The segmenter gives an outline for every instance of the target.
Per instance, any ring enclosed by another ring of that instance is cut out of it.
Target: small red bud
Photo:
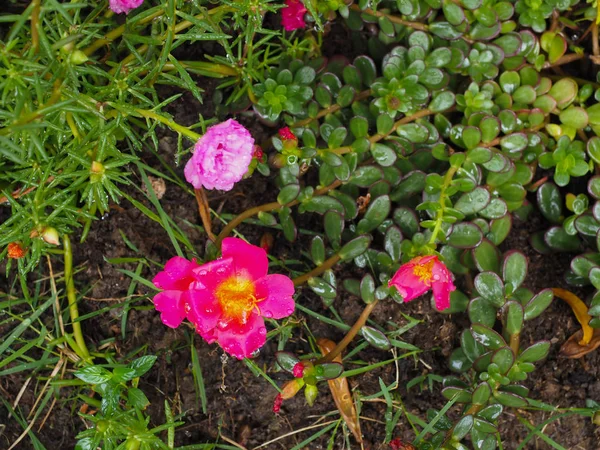
[[[273,246],[274,240],[273,234],[269,233],[265,233],[261,236],[260,243],[260,247],[266,251],[268,254]]]
[[[396,438],[391,441],[389,445],[390,445],[391,450],[415,450],[415,447],[411,444],[406,444],[402,442],[399,438]]]
[[[24,257],[26,252],[25,250],[19,242],[11,242],[13,243],[9,243],[7,248],[8,252],[8,254],[7,252],[8,258],[15,259],[19,259]]]
[[[283,402],[283,398],[281,394],[278,394],[275,399],[272,410],[273,410],[274,413],[277,414],[280,412],[281,406]]]
[[[289,127],[284,127],[279,130],[279,134],[280,136],[284,141],[289,140],[297,140],[297,138],[294,134],[290,129]]]
[[[294,365],[292,373],[295,378],[302,378],[304,373],[304,368],[305,368],[302,362],[299,362]]]
[[[260,161],[263,159],[264,154],[262,148],[258,145],[256,145],[255,144],[254,149],[253,157]]]

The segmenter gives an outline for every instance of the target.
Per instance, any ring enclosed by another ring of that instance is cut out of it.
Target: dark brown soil
[[[164,398],[174,404],[174,413],[183,415],[184,424],[176,434],[176,445],[215,442],[219,433],[249,449],[288,434],[263,449],[290,449],[319,429],[294,433],[316,423],[323,414],[337,410],[325,384],[314,406],[307,408],[302,395],[285,402],[280,415],[273,415],[272,406],[276,391],[262,378],[253,376],[242,362],[224,356],[216,345],[209,346],[197,337],[194,344],[200,358],[208,400],[207,415],[201,412],[195,394],[188,340],[194,333],[184,326],[174,330],[165,327],[146,296],[133,302],[129,314],[125,339],[121,338],[121,307],[83,322],[85,336],[92,348],[111,336],[115,338],[113,349],[119,357],[146,345],[146,352],[160,356],[154,367],[139,383],[151,401],[148,411],[155,426],[164,422]],[[90,288],[80,306],[83,315],[124,299],[131,280],[116,269],[131,266],[110,264],[107,259],[136,255],[121,238],[121,231],[139,250],[139,254],[162,264],[175,254],[166,232],[125,200],[94,224],[86,242],[75,246],[75,261],[84,268],[76,277],[80,289]],[[406,382],[425,374],[448,375],[447,357],[459,344],[459,335],[468,323],[464,314],[449,316],[439,314],[423,299],[401,306],[392,302],[381,304],[373,314],[373,320],[381,324],[389,321],[404,324],[403,312],[423,322],[402,336],[403,340],[424,350],[416,359],[410,358],[351,379],[351,388],[367,395],[380,391],[379,377],[389,386],[398,376],[400,382],[398,392],[407,411],[425,420],[426,411],[446,404],[436,383],[433,391],[416,387],[407,392]],[[523,343],[547,339],[554,344],[549,356],[524,384],[531,389],[531,397],[561,408],[583,407],[586,398],[600,399],[600,351],[576,360],[565,360],[558,357],[559,346],[578,329],[570,308],[556,299],[547,312],[527,325]],[[572,255],[540,256],[528,244],[528,234],[544,228],[544,224],[536,214],[526,223],[516,222],[508,242],[503,245],[503,249],[517,248],[526,253],[531,261],[526,285],[534,290],[550,287],[567,287],[563,276]],[[41,430],[36,425],[32,430],[47,448],[73,449],[76,434],[86,426],[76,415],[81,403],[72,397],[73,389],[63,388],[57,392],[57,402]],[[273,181],[258,175],[240,183],[226,195],[216,192],[209,195],[212,207],[218,211],[238,213],[249,207],[274,200]],[[591,450],[599,448],[599,432],[588,417],[572,415],[549,424],[543,432],[566,448]],[[169,185],[161,202],[164,209],[188,235],[202,256],[205,239],[195,225],[200,223],[194,198],[176,186]],[[516,416],[537,426],[550,417],[551,413],[517,410],[501,416],[500,428],[504,449],[515,449],[528,433]],[[361,413],[366,448],[382,450],[385,436],[384,403],[364,402]],[[214,107],[209,96],[203,106],[187,95],[169,108],[180,123],[191,124],[200,113],[210,118]],[[14,419],[7,420],[7,411],[0,406],[0,449],[6,448],[24,431]],[[360,299],[340,293],[334,305],[346,323],[353,323],[362,309]],[[303,259],[301,253],[307,249],[306,239],[290,245],[275,231],[275,244],[271,252],[278,257]],[[254,361],[280,384],[290,378],[274,369],[275,343],[269,342]],[[0,392],[9,403],[14,403],[28,375],[24,372],[0,379]],[[339,340],[342,336],[340,331],[297,313],[298,321],[307,320],[315,336]],[[169,134],[161,138],[159,152],[168,164],[175,165],[176,139]],[[27,417],[36,399],[33,382],[27,387],[18,403],[20,413]],[[304,288],[297,302],[320,313],[328,314],[318,298]],[[299,326],[287,346],[301,353],[308,351],[303,328]],[[391,354],[368,348],[357,356],[370,364],[389,358]],[[241,120],[250,127],[258,141],[270,134],[250,117],[242,115]],[[394,435],[410,442],[415,437],[410,425],[402,418]],[[244,224],[239,230],[254,243],[258,243],[263,229]],[[537,437],[526,445],[527,450],[552,448]],[[330,433],[305,448],[326,448]],[[136,189],[128,189],[129,194],[152,207]],[[209,93],[215,82],[202,79],[198,83]],[[160,168],[156,159],[149,154],[143,157],[147,164]],[[334,449],[344,448],[342,433],[337,434]],[[22,450],[33,448],[28,437],[17,447]],[[159,270],[155,267],[142,272],[148,280]],[[135,294],[148,294],[147,290],[139,285]],[[359,447],[351,437],[352,449]]]

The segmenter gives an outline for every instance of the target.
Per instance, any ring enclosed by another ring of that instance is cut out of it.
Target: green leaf
[[[544,312],[545,309],[549,306],[553,299],[554,295],[551,289],[544,289],[535,296],[525,305],[524,312],[524,320],[530,320],[537,317]]]
[[[446,399],[450,400],[454,399],[455,403],[470,403],[472,395],[467,390],[455,387],[447,387],[442,390],[442,394]]]
[[[343,372],[343,365],[339,363],[335,362],[331,362],[329,363],[323,363],[315,366],[315,372],[318,379],[332,380],[338,378]]]
[[[474,338],[472,333],[468,330],[464,330],[461,335],[461,347],[469,360],[473,362],[483,354],[485,350],[483,346],[478,342]]]
[[[359,256],[365,252],[371,244],[372,238],[370,235],[363,235],[357,237],[345,244],[342,248],[338,253],[341,259],[345,261],[353,259],[358,256]]]
[[[284,370],[290,373],[292,373],[295,365],[301,361],[291,352],[286,352],[280,351],[275,354],[278,365]]]
[[[492,221],[490,225],[490,232],[486,236],[494,245],[499,246],[508,236],[512,227],[512,215],[507,214],[499,218]]]
[[[489,327],[493,327],[496,321],[497,308],[487,300],[481,297],[476,297],[469,302],[468,311],[470,322],[484,325]]]
[[[453,107],[455,103],[455,96],[453,92],[447,91],[442,91],[433,97],[433,98],[429,105],[428,109],[433,112],[438,113],[443,112]]]
[[[503,279],[507,286],[511,286],[510,293],[515,292],[518,287],[522,284],[527,274],[528,264],[527,257],[522,253],[518,251],[510,251],[505,256],[503,264]]]
[[[311,212],[315,212],[319,214],[324,214],[331,210],[336,211],[343,214],[344,210],[343,205],[337,200],[330,196],[324,195],[316,196],[302,202],[302,206],[304,207],[305,211]]]
[[[523,308],[521,304],[515,301],[511,301],[506,304],[505,311],[505,326],[506,332],[510,335],[516,335],[521,333],[523,325],[524,317],[524,312]]]
[[[511,153],[515,153],[523,151],[527,147],[528,143],[528,139],[526,133],[513,133],[501,139],[500,144],[502,148],[505,152]]]
[[[552,223],[559,224],[563,213],[562,208],[563,199],[559,189],[555,184],[548,182],[542,185],[538,190],[537,197],[538,204],[540,211],[545,218]]]
[[[394,123],[394,119],[388,114],[384,113],[379,115],[378,116],[376,121],[377,133],[382,135],[386,135],[392,131]]]
[[[454,427],[452,431],[452,436],[457,442],[464,438],[471,430],[473,426],[474,421],[472,415],[466,415],[458,421],[458,422]]]
[[[396,161],[397,157],[396,153],[389,147],[385,145],[377,143],[371,145],[370,151],[372,156],[376,162],[380,165],[384,167],[388,167],[393,165]]]
[[[492,358],[492,363],[498,366],[498,372],[503,375],[506,375],[514,364],[515,357],[512,351],[509,347],[502,347],[495,352]]]
[[[561,227],[556,226],[549,229],[544,236],[544,240],[549,247],[557,251],[574,252],[580,248],[581,243],[579,239],[576,235],[570,235]]]
[[[555,99],[559,108],[563,109],[573,102],[577,94],[578,90],[578,86],[576,82],[571,78],[565,77],[554,83],[548,94]]]
[[[388,350],[391,348],[391,344],[388,338],[380,331],[372,327],[367,326],[363,326],[360,331],[361,334],[370,345],[378,349],[383,350]]]
[[[369,129],[369,124],[367,119],[361,116],[355,116],[350,119],[349,128],[352,134],[356,138],[360,138],[367,137]]]
[[[150,403],[150,402],[146,396],[143,391],[137,388],[129,388],[127,392],[127,399],[128,397],[127,403],[134,408],[142,410],[146,408]]]
[[[146,355],[136,359],[127,366],[135,371],[135,377],[140,377],[150,370],[154,364],[158,357],[154,355]]]
[[[448,239],[448,244],[454,247],[461,248],[472,248],[477,246],[483,238],[483,235],[480,228],[475,224],[468,222],[461,222],[456,224],[452,227],[452,231]]]
[[[110,380],[113,376],[111,372],[104,368],[99,366],[88,366],[74,372],[75,376],[85,382],[91,384],[99,384],[104,383]]]
[[[482,272],[475,277],[474,284],[479,294],[497,308],[499,308],[503,306],[505,302],[504,293],[504,285],[498,274],[491,272]]]
[[[299,184],[288,184],[281,189],[277,197],[278,204],[285,205],[293,201],[297,198],[299,194],[301,189]]]
[[[473,392],[473,396],[472,403],[479,405],[486,405],[491,395],[491,388],[487,382],[481,382],[478,386]]]
[[[280,223],[285,237],[288,241],[292,242],[296,239],[297,231],[293,218],[291,216],[291,209],[288,207],[284,207],[280,209],[278,214]]]
[[[491,272],[499,273],[500,268],[499,255],[498,249],[487,239],[483,239],[481,243],[477,247],[472,250],[473,258],[475,264],[480,271],[493,271]]]
[[[338,248],[341,242],[341,238],[342,232],[344,228],[344,218],[339,212],[335,211],[328,211],[324,216],[324,225],[325,233],[334,248]]]
[[[355,88],[349,85],[344,85],[338,93],[336,98],[336,102],[339,106],[344,107],[350,106],[354,100],[356,93]]]
[[[310,85],[314,80],[316,76],[316,72],[312,67],[308,66],[303,66],[295,73],[294,78],[294,82],[299,84]]]
[[[376,290],[375,282],[371,274],[366,274],[362,279],[360,283],[360,295],[363,301],[367,304],[372,303],[375,299],[375,288]]]
[[[587,111],[581,107],[576,107],[572,106],[560,112],[559,118],[562,123],[577,130],[587,127],[589,121]]]
[[[318,295],[326,299],[333,299],[337,296],[336,288],[331,285],[321,278],[319,277],[311,277],[307,283],[312,290]]]
[[[383,171],[379,168],[375,166],[362,166],[357,168],[350,179],[350,183],[354,184],[360,187],[369,187],[375,183],[383,178]]]
[[[484,187],[477,187],[471,192],[463,194],[459,199],[454,206],[455,208],[467,216],[475,214],[485,208],[490,203],[490,194]]]
[[[325,258],[325,245],[323,239],[319,236],[315,236],[311,242],[311,257],[313,261],[316,266],[320,266],[324,262]]]
[[[393,262],[399,262],[401,255],[401,246],[403,238],[402,233],[398,227],[394,226],[390,226],[387,230],[384,239],[384,248],[389,255]]]
[[[472,364],[466,356],[461,348],[456,348],[451,354],[448,361],[449,366],[452,371],[460,373],[464,373],[472,367]]]
[[[539,341],[529,347],[522,352],[518,357],[518,361],[522,362],[526,362],[533,363],[546,358],[549,353],[551,343],[548,341]]]
[[[523,407],[528,405],[527,400],[522,397],[515,394],[499,391],[493,392],[493,396],[501,405],[518,408]]]
[[[477,324],[473,324],[471,327],[471,331],[475,340],[484,346],[489,348],[493,350],[496,350],[502,347],[506,347],[507,345],[505,341],[500,334],[489,328],[485,326]]]
[[[391,208],[391,202],[389,196],[385,195],[376,198],[369,204],[368,208],[363,217],[358,223],[355,231],[360,234],[363,234],[371,231],[378,227],[388,216]]]

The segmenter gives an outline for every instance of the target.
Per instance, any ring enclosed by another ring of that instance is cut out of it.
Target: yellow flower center
[[[413,269],[413,274],[419,278],[421,282],[425,283],[427,285],[431,284],[432,274],[432,270],[434,265],[434,261],[432,258],[429,262],[422,264],[417,261]]]
[[[255,295],[255,289],[254,284],[251,280],[241,277],[233,276],[223,281],[215,290],[215,296],[218,301],[222,311],[225,324],[234,320],[242,324],[246,323],[252,310],[258,309],[257,305],[258,301]]]

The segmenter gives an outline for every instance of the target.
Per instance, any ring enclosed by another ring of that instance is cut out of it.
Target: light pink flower
[[[109,5],[111,10],[116,13],[129,13],[129,11],[138,7],[142,4],[144,0],[110,0]]]
[[[406,302],[410,301],[422,295],[430,289],[433,289],[433,294],[437,309],[444,310],[450,306],[450,293],[456,289],[452,280],[452,274],[443,263],[439,261],[438,257],[434,255],[415,257],[406,264],[402,265],[387,285],[395,287]]]
[[[287,31],[293,31],[297,29],[304,28],[306,25],[304,19],[304,15],[307,11],[307,10],[301,0],[285,0],[285,7],[281,9],[282,21],[283,28]]]
[[[247,243],[238,238],[225,238],[222,243],[222,258],[193,269],[197,281],[191,283],[187,298],[188,320],[195,324],[197,332],[209,343],[217,341],[226,352],[240,359],[250,356],[265,343],[267,332],[263,317],[278,319],[289,316],[294,310],[294,284],[287,276],[276,274],[268,275],[268,259],[265,251],[261,248]]]
[[[195,145],[195,149],[192,157],[185,166],[184,173],[187,181],[197,189],[203,187],[207,189],[231,190],[236,182],[240,181],[247,172],[255,151],[254,146],[254,140],[247,129],[232,118],[222,123],[210,127]]]
[[[156,309],[161,312],[161,318],[164,324],[172,328],[177,328],[186,316],[185,306],[186,300],[186,294],[191,284],[195,279],[193,270],[199,266],[195,261],[191,262],[181,257],[172,257],[166,264],[164,270],[160,272],[154,277],[153,282],[158,288],[164,290],[154,297],[153,301]]]

